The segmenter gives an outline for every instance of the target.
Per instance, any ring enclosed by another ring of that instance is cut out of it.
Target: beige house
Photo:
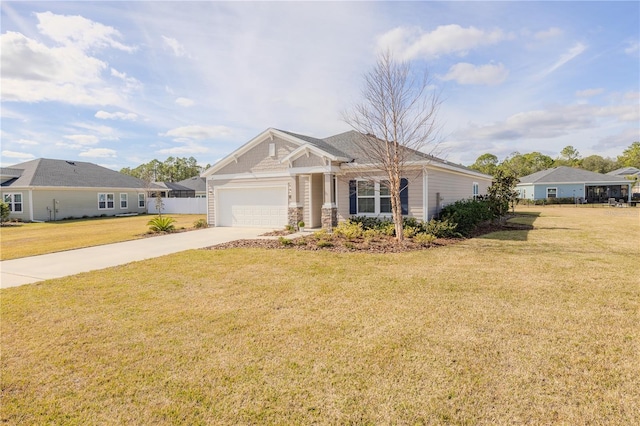
[[[42,158],[0,169],[0,196],[9,206],[11,212],[10,218],[27,222],[32,221],[53,221],[63,219],[147,213],[145,183],[134,177],[126,175],[92,163],[76,161],[70,161]]]
[[[201,174],[207,181],[207,215],[209,226],[232,226],[278,228],[304,221],[306,228],[330,228],[353,216],[391,217],[390,197],[384,174],[358,152],[356,140],[362,134],[352,131],[320,139],[271,128],[266,130]],[[404,215],[426,221],[435,216],[444,205],[459,200],[485,194],[492,177],[417,151],[411,151],[401,185],[401,202]]]

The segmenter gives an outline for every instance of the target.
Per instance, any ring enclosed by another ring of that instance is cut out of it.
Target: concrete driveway
[[[129,241],[17,259],[0,261],[0,288],[8,288],[105,268],[156,257],[191,249],[196,249],[241,239],[253,239],[270,230],[266,229],[246,228],[215,227]]]

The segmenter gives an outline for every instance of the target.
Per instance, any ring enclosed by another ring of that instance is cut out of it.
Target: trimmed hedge
[[[481,223],[494,218],[494,215],[491,209],[489,201],[485,200],[478,200],[468,199],[466,200],[460,200],[446,206],[441,211],[439,217],[442,220],[447,220],[456,224],[456,231],[466,237],[470,236],[477,226]]]

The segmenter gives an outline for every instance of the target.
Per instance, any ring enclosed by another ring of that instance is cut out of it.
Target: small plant
[[[289,239],[281,236],[278,239],[279,243],[283,246],[290,246],[294,243]]]
[[[344,243],[344,247],[348,248],[348,249],[352,250],[356,248],[355,244],[349,241],[348,241]]]
[[[149,227],[150,231],[159,233],[160,232],[172,232],[176,229],[174,223],[177,222],[173,218],[165,216],[157,216],[150,220],[147,224]]]
[[[293,225],[289,224],[285,225],[285,230],[289,232],[290,233],[296,232],[295,231],[295,227]]]
[[[361,222],[357,222],[345,221],[347,222],[342,222],[335,228],[334,233],[338,235],[342,235],[349,241],[362,237],[364,232],[363,226]]]
[[[417,234],[418,230],[418,229],[412,226],[406,226],[403,230],[403,234],[405,238],[409,239],[413,237]]]
[[[298,229],[303,230],[305,226],[305,222],[303,221],[299,221],[298,224]]]
[[[333,247],[334,244],[332,242],[324,240],[320,240],[316,242],[317,247],[324,248]]]
[[[431,245],[435,242],[437,238],[434,235],[422,232],[417,234],[413,237],[413,240],[417,243],[423,246],[427,247]]]
[[[433,235],[438,238],[444,238],[459,237],[460,235],[457,231],[457,224],[447,219],[442,220],[432,219],[425,225],[425,232],[429,234]]]
[[[332,238],[332,234],[330,234],[326,229],[322,229],[318,231],[316,231],[313,235],[313,237],[317,240],[331,240]]]
[[[206,220],[201,218],[201,219],[196,220],[193,224],[194,228],[199,229],[208,228],[208,224]]]

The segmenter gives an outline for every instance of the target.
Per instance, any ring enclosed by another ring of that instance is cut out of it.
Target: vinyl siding
[[[288,169],[288,164],[279,162],[280,160],[296,149],[298,145],[288,142],[276,137],[272,141],[268,139],[260,143],[239,157],[236,162],[232,162],[215,173],[219,175],[258,172],[264,172],[283,171]],[[275,143],[276,151],[276,157],[269,157],[269,144]]]
[[[479,177],[470,176],[441,170],[428,169],[428,219],[438,214],[440,209],[445,206],[459,200],[468,199],[473,197],[473,183],[477,181],[479,188],[479,195],[485,195],[491,183],[489,179],[483,179]],[[440,205],[437,204],[437,194],[440,193]]]
[[[53,205],[54,200],[58,201],[57,210],[54,218],[58,220],[70,218],[95,217],[103,215],[110,216],[127,213],[146,213],[146,208],[138,208],[138,191],[122,190],[115,188],[97,189],[42,190],[33,190],[32,194],[33,206],[33,220],[40,221],[54,220]],[[5,192],[21,192],[23,196],[23,214],[12,216],[26,221],[30,220],[29,190],[15,190]],[[114,209],[98,209],[98,193],[114,193]],[[120,209],[120,193],[127,193],[128,207],[124,209]]]
[[[303,155],[292,162],[293,167],[311,167],[324,166],[325,164],[324,160],[318,156],[313,154],[309,154],[309,156]]]

